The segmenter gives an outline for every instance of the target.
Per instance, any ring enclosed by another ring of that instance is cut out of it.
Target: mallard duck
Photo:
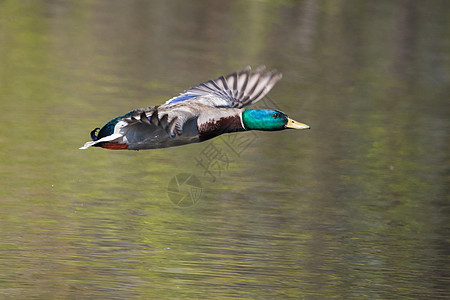
[[[265,67],[261,66],[252,72],[250,66],[240,71],[205,82],[189,89],[161,105],[137,109],[111,120],[101,128],[94,129],[91,133],[91,140],[79,149],[86,149],[93,146],[116,150],[126,149],[133,150],[152,149],[170,147],[205,141],[225,133],[253,130],[274,131],[288,129],[310,129],[308,125],[292,120],[283,112],[276,110],[269,110],[245,109],[243,108],[258,101],[264,97],[282,77],[282,74],[274,70],[265,73]]]

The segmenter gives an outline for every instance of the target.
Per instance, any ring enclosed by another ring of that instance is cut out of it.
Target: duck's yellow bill
[[[303,123],[298,122],[292,119],[288,118],[288,123],[286,124],[286,128],[297,129],[310,129],[310,126]]]

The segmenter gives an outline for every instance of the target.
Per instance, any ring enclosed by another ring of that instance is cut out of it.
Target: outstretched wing
[[[265,66],[260,66],[253,73],[250,67],[247,67],[239,73],[235,72],[226,76],[222,76],[214,80],[210,80],[189,89],[185,91],[178,96],[167,101],[164,105],[168,105],[183,102],[187,102],[191,103],[196,102],[200,104],[216,107],[227,107],[240,108],[255,103],[264,97],[282,77],[282,74],[275,70],[265,72]]]
[[[152,107],[144,109],[138,109],[132,112],[126,118],[121,119],[127,123],[128,127],[137,124],[145,124],[156,129],[158,128],[164,130],[169,136],[173,138],[177,135],[182,134],[185,124],[189,121],[198,117],[198,105],[192,105],[194,106],[175,105],[169,109],[165,109],[165,107],[161,105],[161,106]]]

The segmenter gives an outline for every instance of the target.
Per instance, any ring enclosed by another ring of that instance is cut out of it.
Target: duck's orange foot
[[[101,147],[106,149],[115,150],[121,150],[126,149],[128,148],[128,144],[121,144],[113,142],[105,142],[101,144]]]

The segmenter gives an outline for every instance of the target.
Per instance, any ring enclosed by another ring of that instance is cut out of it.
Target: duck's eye
[[[281,118],[281,114],[279,113],[274,113],[272,116],[274,119]]]

